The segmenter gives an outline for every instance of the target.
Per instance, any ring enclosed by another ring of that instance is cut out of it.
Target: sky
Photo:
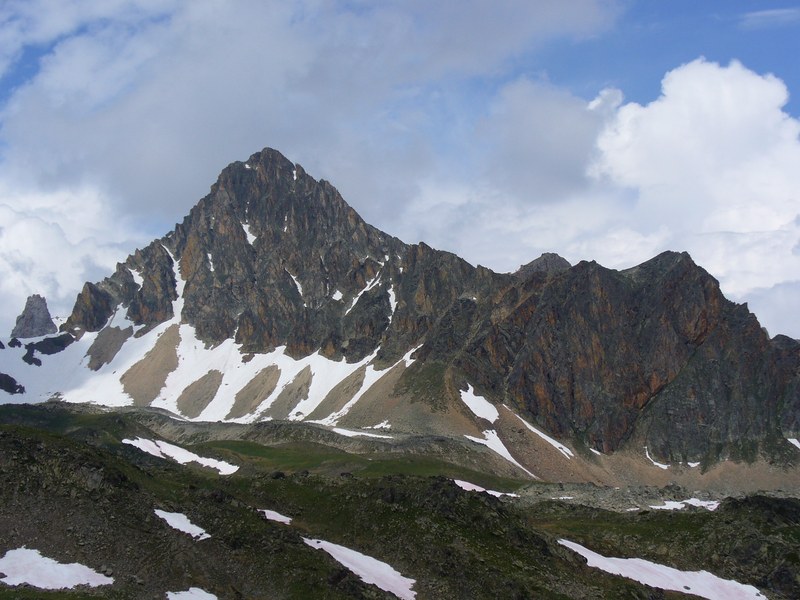
[[[634,266],[665,250],[686,251],[719,282],[728,299],[747,303],[770,333],[800,336],[800,169],[800,3],[780,1],[480,0],[228,0],[4,0],[0,5],[0,333],[9,332],[29,293],[44,294],[54,315],[66,316],[84,282],[100,280],[132,251],[169,232],[209,189],[224,166],[268,146],[276,148],[314,177],[328,179],[368,222],[409,243],[422,241],[498,271],[512,271],[545,252],[557,252],[573,263],[590,259],[615,270]]]

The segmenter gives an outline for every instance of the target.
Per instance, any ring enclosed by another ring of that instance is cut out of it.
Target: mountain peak
[[[521,417],[561,439],[574,439],[600,453],[647,446],[649,455],[665,462],[716,461],[764,442],[777,430],[799,437],[798,356],[792,348],[770,342],[746,308],[726,301],[717,282],[685,253],[667,252],[622,273],[587,261],[572,267],[562,257],[548,252],[512,274],[499,274],[423,244],[408,245],[366,223],[330,183],[316,180],[275,150],[267,148],[225,168],[208,193],[169,234],[132,254],[106,280],[85,286],[64,329],[68,333],[97,332],[82,342],[89,369],[118,371],[113,402],[161,406],[190,418],[257,421],[265,417],[369,428],[390,418],[397,430],[435,434],[450,432],[489,442],[492,435],[511,436]],[[464,389],[485,395],[484,402],[515,412],[488,429],[465,413]],[[111,363],[126,344],[129,364]]]
[[[572,266],[566,259],[555,253],[543,253],[540,257],[520,267],[514,274],[521,279],[528,279],[533,273],[543,272],[549,274],[557,273],[568,269]]]
[[[34,294],[28,297],[23,311],[17,318],[15,326],[11,333],[11,337],[22,338],[26,338],[37,337],[54,333],[58,330],[52,319],[48,309],[46,299],[38,294]]]

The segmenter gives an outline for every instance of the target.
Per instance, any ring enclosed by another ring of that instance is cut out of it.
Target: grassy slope
[[[243,466],[238,474],[222,478],[210,470],[162,461],[118,442],[124,437],[149,433],[133,419],[121,414],[91,414],[46,408],[0,407],[0,490],[0,551],[26,544],[64,562],[80,561],[96,568],[104,564],[114,569],[114,587],[77,593],[0,589],[0,598],[144,597],[198,586],[225,598],[381,598],[387,595],[353,576],[322,552],[307,547],[300,537],[316,537],[351,547],[388,562],[404,575],[417,579],[418,598],[625,598],[665,597],[659,592],[585,567],[582,560],[554,542],[564,536],[611,556],[641,556],[683,568],[702,568],[774,591],[769,597],[794,597],[800,588],[796,579],[800,528],[798,503],[763,500],[725,504],[718,512],[619,514],[549,502],[523,509],[484,494],[463,492],[447,478],[458,477],[495,489],[512,490],[521,483],[471,471],[426,456],[358,456],[309,442],[267,447],[249,442],[212,442],[191,448],[199,454],[218,457]],[[154,508],[184,512],[213,536],[201,543],[169,528],[153,515]],[[295,518],[290,527],[266,521],[254,511],[266,507]]]

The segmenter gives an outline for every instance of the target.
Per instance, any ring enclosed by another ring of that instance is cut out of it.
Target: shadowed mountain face
[[[234,340],[243,361],[283,349],[286,360],[301,361],[313,355],[337,365],[364,363],[327,387],[312,409],[342,409],[347,402],[372,397],[372,417],[386,410],[428,411],[435,419],[427,430],[459,433],[452,407],[459,406],[458,419],[471,418],[472,431],[486,430],[486,421],[466,413],[459,397],[470,386],[495,405],[503,404],[554,436],[603,453],[647,446],[649,455],[669,462],[706,461],[786,453],[786,438],[800,437],[800,344],[782,335],[770,340],[746,307],[725,300],[716,281],[685,253],[666,252],[637,267],[619,272],[586,261],[572,267],[558,256],[547,255],[511,274],[499,274],[423,244],[409,245],[366,224],[327,181],[317,181],[273,149],[268,149],[227,167],[207,195],[171,233],[133,254],[104,281],[85,285],[63,330],[79,338],[95,331],[88,366],[95,371],[112,362],[116,353],[156,330],[160,343],[147,348],[157,358],[126,371],[128,395],[132,379],[148,377],[166,387],[169,375],[155,377],[156,367],[189,360],[170,348],[169,339],[185,339],[176,329],[160,331],[167,322],[193,326],[193,335],[209,350]],[[260,419],[266,406],[286,406],[281,415],[309,416],[312,411],[298,408],[313,395],[324,370],[315,364],[284,381],[277,363],[242,382],[229,418],[245,415]],[[199,366],[196,376],[177,391],[184,415],[196,417],[223,392],[223,371]],[[157,385],[138,402],[145,405],[165,392]],[[380,380],[369,377],[393,365],[399,368]]]

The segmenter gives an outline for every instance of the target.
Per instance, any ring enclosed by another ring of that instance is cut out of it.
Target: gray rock
[[[24,310],[17,318],[15,326],[10,335],[17,338],[29,338],[52,334],[57,332],[57,328],[52,319],[47,306],[46,299],[38,294],[35,294],[28,297]]]
[[[520,267],[514,274],[521,279],[528,279],[532,274],[541,272],[549,274],[558,273],[568,269],[572,266],[566,259],[555,253],[543,253],[540,257]]]

